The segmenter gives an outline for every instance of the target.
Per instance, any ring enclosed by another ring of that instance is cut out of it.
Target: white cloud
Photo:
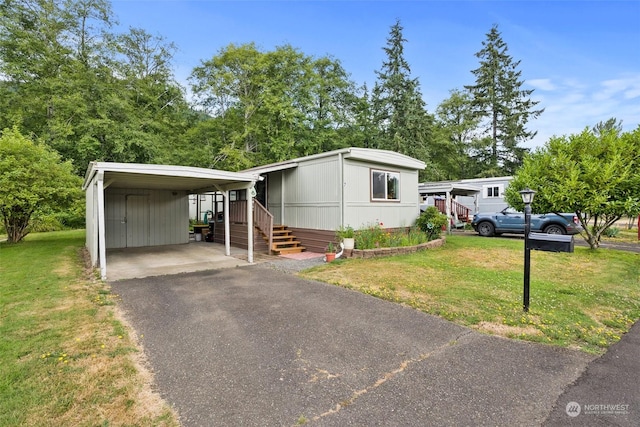
[[[527,84],[537,89],[544,91],[551,91],[556,89],[556,87],[551,81],[551,79],[531,79],[526,81],[526,85]]]
[[[536,79],[543,83],[537,87],[541,89],[542,93],[533,92],[533,99],[540,102],[536,107],[545,109],[541,116],[529,123],[528,129],[533,131],[538,130],[538,135],[532,140],[522,145],[526,147],[532,148],[544,145],[550,137],[579,133],[587,127],[591,127],[601,121],[605,121],[610,118],[615,118],[623,121],[623,131],[629,131],[635,129],[640,123],[640,104],[637,100],[640,95],[640,74],[638,75],[624,75],[596,82],[588,82],[573,78],[555,81],[551,79]],[[544,90],[544,86],[555,88]]]

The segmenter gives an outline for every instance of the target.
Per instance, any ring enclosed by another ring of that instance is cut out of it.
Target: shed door
[[[149,197],[145,195],[126,195],[126,247],[134,247],[149,246],[150,242],[149,229],[150,231],[149,212]]]

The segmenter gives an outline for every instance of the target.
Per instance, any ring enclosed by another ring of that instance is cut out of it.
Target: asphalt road
[[[564,408],[563,396],[578,382],[594,357],[581,352],[485,335],[424,313],[339,287],[301,279],[265,266],[246,267],[113,282],[111,289],[122,297],[120,305],[139,335],[155,376],[157,388],[163,397],[175,407],[184,426],[291,426],[303,423],[325,426],[415,426],[480,425],[507,426],[559,425],[574,419],[556,408]],[[636,400],[630,410],[630,414],[617,416],[620,426],[640,419]],[[591,414],[578,417],[584,426],[602,419]],[[597,396],[591,396],[589,403],[607,403]]]

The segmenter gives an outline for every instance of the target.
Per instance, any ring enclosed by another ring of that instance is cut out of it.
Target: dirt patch
[[[544,334],[539,330],[532,326],[519,327],[490,322],[481,322],[474,327],[478,330],[505,337],[510,337],[523,334],[530,335],[541,336]]]

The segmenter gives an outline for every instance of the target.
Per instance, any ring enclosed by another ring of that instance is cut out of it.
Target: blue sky
[[[317,1],[113,0],[112,6],[122,32],[131,27],[142,28],[177,45],[174,67],[178,80],[186,86],[186,78],[201,61],[209,59],[230,43],[239,44],[253,42],[266,51],[283,44],[289,44],[310,56],[330,55],[340,60],[354,82],[372,87],[384,57],[383,49],[391,27],[398,18],[404,28],[405,56],[411,67],[413,77],[418,77],[429,112],[434,112],[439,103],[449,96],[449,91],[475,82],[471,71],[479,66],[476,56],[491,27],[496,24],[514,60],[519,60],[525,89],[535,89],[532,97],[546,110],[539,118],[529,123],[529,130],[538,130],[538,136],[523,146],[532,147],[543,145],[552,135],[569,135],[612,117],[623,120],[624,130],[632,130],[640,124],[640,0],[612,1]]]

